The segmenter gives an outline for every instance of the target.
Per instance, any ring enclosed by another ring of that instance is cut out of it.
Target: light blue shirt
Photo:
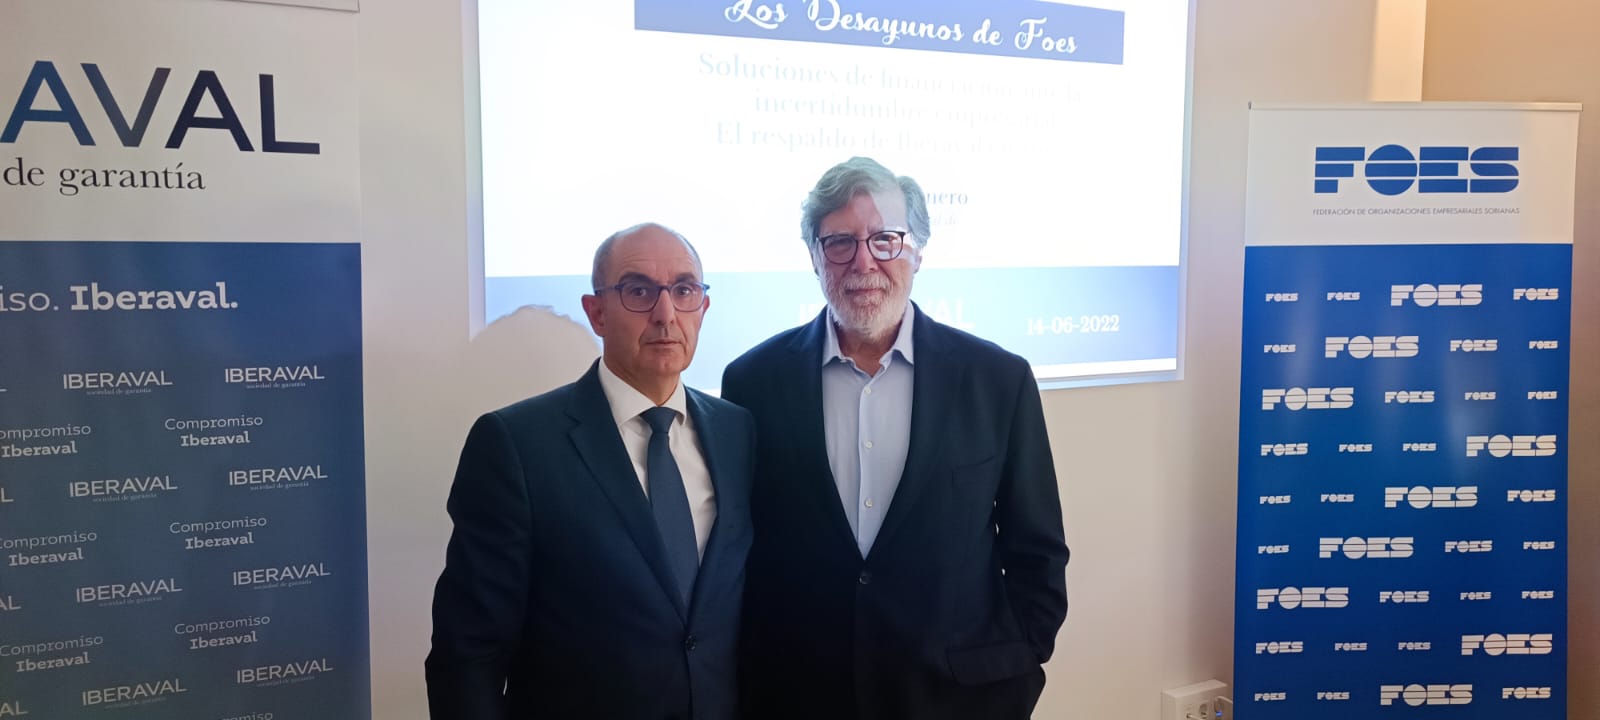
[[[849,358],[842,356],[830,310],[822,361],[821,381],[825,438],[829,462],[843,508],[863,559],[869,554],[900,481],[909,447],[914,373],[912,332],[913,311],[909,301],[897,336],[889,351],[881,358],[878,372],[870,377]]]

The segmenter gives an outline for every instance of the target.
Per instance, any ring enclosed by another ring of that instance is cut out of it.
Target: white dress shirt
[[[682,478],[695,530],[698,551],[702,558],[716,515],[716,498],[706,462],[693,422],[687,412],[686,392],[681,381],[663,406],[677,411],[669,436],[669,446]],[[603,360],[599,364],[599,379],[636,475],[645,493],[649,498],[649,479],[646,473],[647,450],[652,431],[641,416],[644,411],[657,405],[614,373]]]
[[[914,314],[909,301],[893,346],[879,360],[880,368],[870,376],[841,352],[831,309],[823,349],[821,378],[825,440],[829,463],[847,520],[863,558],[868,557],[901,480],[909,448],[914,378],[913,326]]]

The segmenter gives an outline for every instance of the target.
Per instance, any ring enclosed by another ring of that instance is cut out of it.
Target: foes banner
[[[1564,719],[1565,715],[1566,521],[1572,186],[1577,114],[1560,108],[1409,106],[1397,108],[1261,109],[1253,110],[1242,368],[1235,657],[1238,717],[1242,720],[1365,717]]]

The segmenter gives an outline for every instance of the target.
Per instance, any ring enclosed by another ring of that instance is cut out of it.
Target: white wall
[[[1376,0],[1326,0],[1310,3],[1269,0],[1198,0],[1196,37],[1188,289],[1187,378],[1184,382],[1052,392],[1044,397],[1074,555],[1069,571],[1072,607],[1037,718],[1155,719],[1161,689],[1209,678],[1231,679],[1233,548],[1247,102],[1358,101],[1368,98]],[[430,627],[428,608],[449,528],[442,508],[462,437],[477,412],[570,381],[596,353],[579,327],[530,312],[469,341],[471,275],[462,63],[462,9],[434,0],[381,0],[363,3],[360,27],[367,427],[374,717],[395,720],[426,717],[422,668]]]
[[[1428,0],[1377,0],[1374,28],[1374,43],[1369,96],[1371,101],[1420,101],[1422,93],[1424,50],[1428,12]]]

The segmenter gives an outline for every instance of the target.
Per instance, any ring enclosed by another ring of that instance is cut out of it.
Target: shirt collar
[[[599,363],[599,379],[615,422],[620,427],[628,421],[637,417],[644,411],[656,406],[654,402],[634,388],[612,371],[602,358]],[[682,425],[687,419],[687,406],[684,386],[681,379],[663,406],[677,411],[674,425]]]
[[[913,305],[908,299],[896,339],[885,356],[886,358],[898,352],[907,363],[914,364],[912,332],[914,317]],[[837,359],[842,361],[846,359],[842,355],[838,339],[835,318],[831,306],[827,311],[827,319],[822,360],[822,364],[826,365]]]

